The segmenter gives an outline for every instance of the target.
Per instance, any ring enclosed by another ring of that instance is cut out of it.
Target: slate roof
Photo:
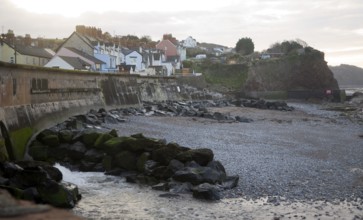
[[[16,45],[16,51],[20,53],[20,54],[32,56],[46,58],[50,59],[54,56],[48,52],[43,48],[36,47],[30,46],[28,46]]]
[[[87,70],[86,66],[90,66],[89,64],[77,57],[72,57],[60,56],[61,60],[62,59],[73,67],[77,70]]]
[[[70,47],[66,47],[66,49],[68,49],[75,53],[76,53],[81,56],[87,59],[92,61],[93,62],[97,64],[104,64],[106,63],[98,59],[97,58],[90,55],[75,48]]]

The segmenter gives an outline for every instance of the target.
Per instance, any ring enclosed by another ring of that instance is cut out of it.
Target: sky
[[[130,1],[108,0],[1,0],[0,7],[0,24],[2,33],[6,33],[9,28],[17,35],[29,34],[34,38],[38,37],[53,38],[65,38],[71,35],[77,25],[95,26],[112,35],[126,35],[149,36],[156,41],[161,39],[163,34],[171,32],[179,41],[191,36],[199,42],[215,43],[234,48],[239,38],[248,37],[254,41],[256,51],[261,51],[270,47],[273,43],[298,39],[304,40],[309,45],[325,53],[325,58],[329,65],[349,64],[358,66],[363,68],[363,0],[221,0],[185,0],[181,1],[151,0],[136,0]]]

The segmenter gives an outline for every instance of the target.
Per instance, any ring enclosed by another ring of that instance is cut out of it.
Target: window
[[[17,92],[17,80],[13,78],[13,96],[15,96]]]

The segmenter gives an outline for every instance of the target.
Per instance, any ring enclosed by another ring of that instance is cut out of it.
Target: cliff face
[[[323,90],[328,89],[335,90],[339,89],[338,84],[327,64],[324,59],[324,53],[317,51],[309,51],[311,52],[301,55],[296,55],[285,57],[279,59],[263,60],[253,64],[249,69],[248,76],[244,88],[246,92],[257,91],[285,91],[308,90]]]

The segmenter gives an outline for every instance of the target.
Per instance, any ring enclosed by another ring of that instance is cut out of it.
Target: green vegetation
[[[25,152],[27,143],[33,134],[33,130],[29,127],[24,127],[26,128],[23,128],[13,132],[11,132],[10,137],[13,143],[13,149],[14,155],[17,160],[19,160],[23,159]]]
[[[194,65],[194,71],[202,73],[207,83],[214,85],[221,86],[226,88],[230,90],[240,90],[243,86],[247,78],[248,74],[248,66],[245,64],[240,64],[228,65],[217,63],[213,63],[206,61],[201,63]]]
[[[5,143],[5,141],[0,139],[0,162],[7,161],[9,159],[6,148]]]
[[[236,49],[235,47],[236,52],[237,52],[243,55],[248,55],[254,52],[254,44],[251,38],[246,37],[244,38],[239,39],[237,43],[236,44]]]

